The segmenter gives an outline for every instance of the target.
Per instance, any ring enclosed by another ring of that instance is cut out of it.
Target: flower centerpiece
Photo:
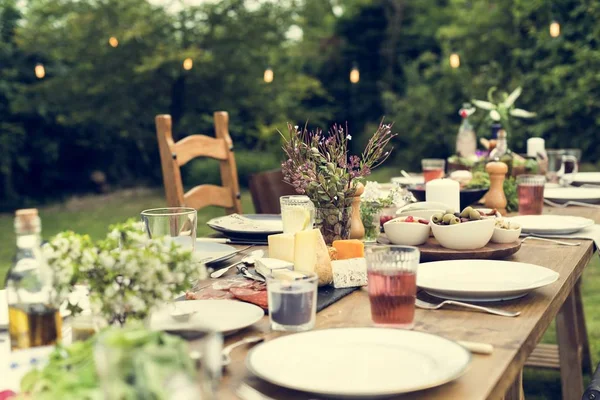
[[[192,252],[168,238],[157,238],[149,240],[143,230],[141,223],[131,220],[126,223],[112,226],[106,238],[95,243],[86,235],[79,235],[72,232],[64,232],[59,234],[43,246],[43,252],[54,274],[54,286],[59,297],[64,301],[77,283],[89,286],[91,308],[95,314],[103,316],[109,324],[124,324],[127,319],[144,319],[154,306],[171,300],[179,293],[189,288],[193,280],[203,278],[206,273],[204,265],[193,262]],[[77,305],[69,304],[68,307],[75,313],[81,310]]]
[[[396,208],[408,202],[410,195],[406,190],[397,185],[387,192],[381,189],[381,185],[378,182],[370,181],[365,183],[365,189],[362,195],[362,199],[360,207],[361,211],[361,217],[365,230],[365,241],[375,241],[379,235],[381,226],[380,219],[380,215],[383,209],[394,207],[393,214],[395,215]]]
[[[282,165],[284,181],[292,185],[299,194],[306,194],[315,205],[315,223],[322,233],[326,243],[330,244],[335,240],[348,238],[350,234],[351,205],[360,179],[369,175],[373,169],[380,165],[389,157],[391,150],[386,148],[392,138],[397,135],[392,133],[391,124],[386,124],[382,121],[376,131],[369,140],[361,156],[349,155],[348,145],[352,138],[347,126],[335,125],[326,133],[318,129],[313,131],[288,124],[289,137],[284,136],[283,150],[288,158]]]

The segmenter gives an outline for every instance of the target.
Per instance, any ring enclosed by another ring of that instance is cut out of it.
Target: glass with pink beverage
[[[519,215],[541,215],[543,208],[545,177],[541,175],[519,175],[516,180],[519,205]]]
[[[366,249],[366,257],[368,273],[368,291],[371,308],[372,319],[375,325],[388,327],[412,329],[414,325],[415,303],[417,289],[416,282],[416,276],[420,253],[416,247],[408,246],[373,246]]]
[[[444,177],[445,173],[445,165],[446,161],[443,159],[422,159],[422,170],[424,178],[425,183],[435,179],[440,179]]]

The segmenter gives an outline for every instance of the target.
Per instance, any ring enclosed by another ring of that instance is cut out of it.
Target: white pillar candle
[[[450,209],[452,209],[456,212],[460,212],[460,184],[456,181],[449,179],[436,179],[426,183],[426,202],[437,202],[445,204]]]
[[[535,137],[527,139],[527,155],[530,157],[536,157],[537,159],[538,153],[542,155],[542,157],[546,155],[545,146],[545,142],[543,138]]]

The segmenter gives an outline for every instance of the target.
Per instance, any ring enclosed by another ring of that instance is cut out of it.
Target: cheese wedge
[[[333,285],[336,288],[343,288],[363,286],[367,285],[367,267],[365,258],[352,258],[352,259],[332,261]]]
[[[355,239],[351,239],[349,240],[337,240],[332,243],[332,245],[337,251],[337,260],[343,260],[355,258],[364,258],[364,244],[362,241]]]
[[[319,229],[315,229],[298,232],[295,234],[294,253],[294,270],[303,273],[309,273],[313,272],[318,275],[320,287],[332,283],[332,275],[331,262],[326,244]]]
[[[268,235],[268,254],[269,258],[273,258],[290,262],[294,263],[294,242],[295,244],[294,234],[282,233],[283,234]]]
[[[286,270],[290,271],[293,270],[293,265],[291,262],[272,258],[261,258],[256,260],[255,265],[255,271],[265,277],[274,276],[274,272],[278,270]]]

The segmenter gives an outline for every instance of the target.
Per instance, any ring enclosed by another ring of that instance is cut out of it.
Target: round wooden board
[[[521,247],[521,242],[520,240],[507,244],[499,244],[490,242],[482,248],[474,250],[453,250],[442,247],[435,238],[430,237],[425,244],[418,246],[420,253],[420,262],[467,259],[505,259],[516,253]],[[385,234],[381,234],[376,241],[381,244],[391,244]]]

